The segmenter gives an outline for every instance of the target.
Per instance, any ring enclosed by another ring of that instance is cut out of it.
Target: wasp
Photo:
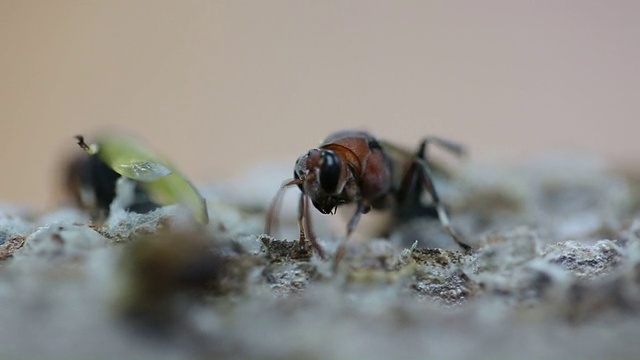
[[[357,226],[362,215],[367,213],[372,209],[387,209],[395,205],[395,217],[410,216],[428,208],[421,201],[421,196],[425,190],[431,198],[431,206],[443,227],[455,243],[465,251],[470,251],[471,247],[460,239],[451,225],[446,211],[435,188],[431,170],[427,160],[427,148],[429,144],[437,145],[457,155],[466,153],[462,146],[438,137],[426,137],[420,142],[417,151],[413,153],[391,143],[378,140],[368,132],[353,130],[343,130],[330,135],[316,148],[312,149],[298,158],[295,164],[293,178],[285,181],[274,198],[267,212],[265,231],[269,235],[276,221],[277,213],[285,190],[292,186],[298,186],[301,191],[298,209],[299,243],[304,248],[307,239],[322,258],[326,258],[325,252],[318,242],[314,234],[310,218],[310,203],[323,214],[335,214],[337,207],[347,204],[355,204],[355,211],[347,224],[346,235],[337,249],[334,260],[334,269],[344,255],[346,243]]]
[[[134,139],[120,135],[108,135],[101,137],[97,143],[89,145],[84,140],[83,136],[79,135],[75,137],[79,146],[88,153],[88,157],[70,162],[67,172],[67,188],[79,206],[92,212],[92,216],[104,221],[109,212],[110,205],[116,196],[116,183],[122,176],[134,182],[134,196],[126,210],[144,213],[165,205],[179,203],[187,207],[197,222],[206,225],[209,221],[206,201],[188,179],[181,174],[171,163],[148,149]]]
[[[109,216],[111,202],[116,198],[116,183],[121,176],[114,171],[94,154],[87,156],[81,154],[68,161],[64,174],[64,180],[65,190],[72,200],[74,205],[89,212],[93,220],[101,222]],[[152,200],[140,184],[136,183],[133,201],[125,210],[140,213],[147,213],[161,206]]]

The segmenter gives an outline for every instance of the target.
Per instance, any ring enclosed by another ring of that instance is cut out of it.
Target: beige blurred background
[[[640,1],[340,1],[60,1],[0,0],[0,155],[3,170],[0,179],[0,201],[43,207],[55,198],[55,172],[63,156],[79,152],[71,136],[80,133],[90,135],[103,128],[123,128],[138,134],[153,148],[173,159],[183,171],[198,182],[227,180],[265,162],[292,161],[330,132],[342,128],[366,128],[380,136],[413,146],[423,134],[437,134],[466,143],[477,161],[514,161],[555,149],[570,149],[604,155],[616,163],[637,164],[640,105]]]

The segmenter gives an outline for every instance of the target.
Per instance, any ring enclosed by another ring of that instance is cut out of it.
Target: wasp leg
[[[466,252],[473,250],[471,246],[461,241],[451,225],[446,211],[443,204],[441,202],[434,186],[430,170],[424,159],[416,158],[414,163],[422,172],[422,178],[424,187],[431,197],[434,205],[438,214],[439,219],[443,227],[454,241]]]
[[[460,144],[439,137],[433,136],[429,136],[422,139],[420,144],[416,153],[416,156],[421,159],[426,159],[427,155],[427,145],[432,144],[437,145],[450,152],[457,156],[462,156],[466,154],[466,148]]]
[[[341,243],[336,251],[332,268],[334,273],[337,271],[338,266],[345,254],[346,248],[346,244],[350,238],[351,235],[356,228],[358,224],[362,214],[366,213],[370,210],[370,206],[364,204],[359,201],[355,212],[351,218],[347,226],[347,232],[346,236]]]
[[[396,194],[397,203],[396,216],[396,220],[401,223],[419,217],[425,217],[434,218],[439,217],[435,208],[432,204],[425,204],[422,200],[421,196],[424,190],[422,176],[422,172],[418,170],[418,166],[414,160],[406,171]]]
[[[406,171],[396,195],[398,202],[397,216],[399,221],[406,221],[418,217],[439,217],[438,210],[430,204],[424,204],[421,200],[421,195],[424,187],[423,172],[419,169],[419,165],[414,161]],[[457,156],[463,156],[466,152],[463,146],[445,139],[433,136],[424,137],[413,157],[427,161],[427,145],[432,144],[437,145]]]
[[[309,209],[309,201],[307,196],[302,193],[300,197],[299,204],[299,212],[298,221],[300,232],[300,238],[299,240],[301,249],[305,249],[306,245],[305,241],[307,237],[305,237],[305,230],[309,240],[312,246],[317,252],[320,257],[324,260],[326,259],[326,255],[324,250],[318,242],[314,232],[312,226]]]
[[[299,238],[299,245],[301,249],[305,249],[306,243],[305,226],[303,221],[306,214],[305,201],[305,197],[303,193],[301,193],[299,198],[298,211]]]

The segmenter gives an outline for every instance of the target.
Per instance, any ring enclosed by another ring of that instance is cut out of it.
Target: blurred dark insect
[[[110,168],[95,155],[80,155],[70,160],[65,171],[65,179],[64,183],[68,194],[76,206],[88,212],[94,221],[100,222],[107,218],[109,214],[110,205],[113,201],[116,195],[116,182],[121,176]],[[153,210],[159,207],[158,203],[153,202],[140,184],[136,183],[134,191],[134,200],[125,210],[140,213],[145,213]]]
[[[125,179],[133,184],[132,194],[123,195],[124,209],[136,212],[147,212],[163,205],[179,203],[187,207],[197,221],[203,224],[208,224],[208,212],[205,200],[191,183],[173,166],[166,160],[144,148],[141,144],[128,137],[111,135],[100,138],[96,144],[88,145],[82,136],[77,136],[78,145],[89,154],[71,161],[66,172],[66,187],[78,206],[90,212],[94,220],[103,220],[108,216],[110,207],[118,193],[119,186]]]
[[[126,246],[119,264],[118,291],[116,299],[117,309],[125,318],[153,331],[179,326],[181,319],[190,306],[200,301],[203,295],[217,293],[219,282],[225,273],[225,260],[216,250],[218,245],[214,240],[201,233],[166,233],[139,239]]]

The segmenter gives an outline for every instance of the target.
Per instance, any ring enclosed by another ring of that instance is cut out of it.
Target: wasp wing
[[[206,225],[209,221],[208,213],[206,201],[199,193],[195,187],[181,174],[174,170],[170,175],[162,177],[154,181],[141,183],[148,192],[152,198],[162,204],[181,203],[189,209],[198,222]]]
[[[173,172],[167,163],[132,139],[122,136],[109,136],[102,139],[98,142],[98,150],[97,154],[103,162],[104,162],[116,172],[121,175],[134,180],[145,182],[153,181],[169,175]]]
[[[97,156],[116,172],[121,175],[139,182],[147,191],[152,199],[158,203],[164,205],[175,203],[180,203],[188,208],[199,222],[205,224],[209,221],[207,208],[205,199],[201,196],[195,187],[167,161],[144,147],[132,139],[122,136],[109,136],[99,140]]]

